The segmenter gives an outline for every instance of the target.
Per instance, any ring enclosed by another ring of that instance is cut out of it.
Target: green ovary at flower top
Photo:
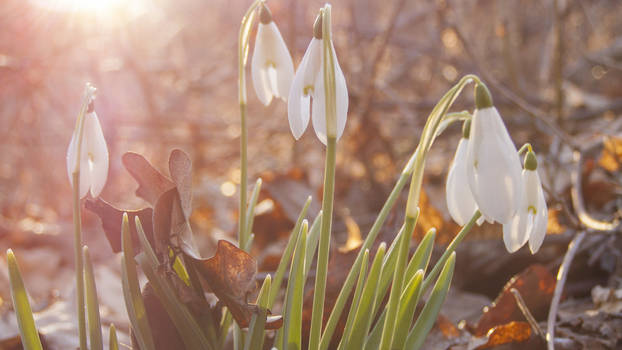
[[[299,139],[307,128],[310,117],[316,134],[322,143],[327,144],[326,105],[324,74],[324,60],[322,52],[323,41],[321,16],[319,16],[314,25],[313,36],[309,45],[296,72],[289,94],[288,103],[288,117],[291,131],[295,138]],[[348,92],[345,78],[338,62],[332,40],[330,44],[335,77],[336,125],[336,137],[338,141],[344,131],[347,118],[348,104]]]
[[[269,105],[274,97],[280,98],[286,102],[290,89],[294,73],[293,61],[285,43],[275,23],[269,10],[263,2],[260,6],[259,21],[254,49],[251,64],[251,69],[253,85],[259,99],[265,106]]]

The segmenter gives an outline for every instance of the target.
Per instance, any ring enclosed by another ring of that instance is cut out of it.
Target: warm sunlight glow
[[[40,7],[53,11],[72,13],[82,14],[90,16],[113,18],[121,14],[130,14],[138,12],[143,9],[144,1],[114,0],[31,0],[32,3]]]

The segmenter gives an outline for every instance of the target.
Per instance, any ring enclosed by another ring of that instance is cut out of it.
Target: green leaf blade
[[[406,348],[416,350],[420,348],[429,332],[434,324],[451,284],[452,279],[455,266],[455,252],[453,252],[448,259],[443,268],[431,293],[430,297],[426,303],[413,328],[410,332],[406,340]]]
[[[90,349],[95,350],[103,350],[103,344],[101,328],[101,321],[99,311],[99,306],[95,280],[93,266],[90,257],[89,251],[87,246],[83,246],[84,276],[86,303],[86,307],[89,333]]]
[[[371,266],[369,274],[365,283],[360,301],[359,306],[355,311],[355,315],[351,333],[346,340],[346,349],[353,350],[362,349],[367,334],[373,320],[373,311],[374,307],[377,302],[377,293],[379,277],[382,269],[382,264],[386,251],[386,243],[382,242],[377,251]]]
[[[27,293],[21,275],[17,260],[12,250],[8,248],[7,253],[7,263],[9,271],[9,276],[12,300],[18,323],[22,344],[25,350],[41,350],[42,346],[36,326]]]
[[[123,251],[121,260],[122,268],[122,285],[125,303],[133,332],[140,348],[146,350],[155,350],[153,338],[140,288],[136,266],[133,257],[134,252],[129,224],[128,214],[124,212],[122,224],[122,249]]]

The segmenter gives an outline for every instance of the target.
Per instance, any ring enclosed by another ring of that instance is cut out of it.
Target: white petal
[[[303,86],[309,86],[313,87],[320,71],[321,67],[323,45],[323,41],[320,39],[313,38],[310,43],[304,55],[301,63],[298,69],[301,72],[303,81]]]
[[[467,155],[468,166],[467,171],[470,187],[479,209],[486,217],[502,223],[508,222],[514,215],[518,207],[522,189],[520,160],[500,117],[496,109],[492,107],[476,111],[472,119],[470,140]]]
[[[272,34],[268,26],[260,23],[258,27],[253,54],[251,61],[251,72],[253,85],[259,100],[265,105],[269,105],[273,97],[273,93],[269,83],[269,79],[267,71],[270,58],[268,55],[270,54],[272,38]]]
[[[289,92],[288,103],[288,119],[293,136],[298,139],[302,136],[308,124],[310,115],[310,93],[312,95],[316,76],[319,70],[319,63],[321,51],[321,41],[313,38],[310,43],[297,70]]]
[[[320,71],[317,78],[315,86],[315,91],[313,96],[312,107],[312,122],[314,130],[318,138],[323,144],[327,145],[326,116],[326,109],[324,87],[324,80],[322,72]]]
[[[316,134],[322,143],[326,144],[327,133],[326,124],[325,85],[323,70],[323,56],[321,56],[321,63],[315,81],[315,85],[313,98],[312,115],[313,126]],[[336,123],[336,138],[338,141],[344,131],[347,119],[348,102],[348,93],[345,78],[338,62],[333,45],[331,41],[335,71],[335,81]]]
[[[529,246],[532,254],[535,254],[539,249],[542,244],[545,237],[548,221],[548,210],[542,189],[540,186],[538,196],[538,200],[537,213],[535,221],[535,227],[529,239]]]
[[[335,67],[335,80],[336,102],[337,124],[337,140],[339,140],[342,135],[346,125],[349,100],[347,87],[345,77],[340,66],[333,46],[332,48],[334,65]],[[331,44],[332,47],[332,41]]]
[[[72,137],[67,150],[66,161],[66,165],[68,177],[71,184],[72,184],[73,180],[72,173],[75,167],[76,161],[76,155],[77,149],[76,151],[77,146],[76,144],[75,131],[72,135]]]
[[[522,211],[516,215],[509,221],[503,224],[503,237],[506,248],[511,254],[521,248],[527,241],[529,238],[526,228],[527,228],[527,217],[526,212]]]
[[[82,198],[86,195],[90,186],[90,181],[88,172],[82,170],[84,166],[88,160],[86,146],[84,140],[81,146],[80,172],[80,176],[79,197]],[[73,178],[72,174],[74,170],[77,160],[76,154],[77,150],[77,139],[74,134],[70,142],[67,153],[67,170],[69,178],[70,183],[73,187]]]
[[[291,131],[296,140],[300,138],[304,132],[308,124],[310,116],[310,96],[304,94],[302,83],[303,83],[302,74],[297,74],[294,79],[289,95],[288,102],[288,118]]]
[[[286,101],[289,93],[294,75],[294,68],[292,59],[285,42],[282,37],[275,23],[271,22],[269,25],[273,40],[272,60],[275,64],[276,68],[276,76],[277,80],[276,89],[272,91],[274,95]]]
[[[105,139],[97,116],[94,111],[85,116],[84,132],[85,150],[88,151],[86,163],[81,163],[81,167],[85,172],[89,174],[91,195],[96,198],[102,191],[107,179],[109,162],[109,155]]]
[[[526,202],[527,206],[533,206],[534,208],[538,205],[539,195],[541,191],[541,185],[539,177],[537,171],[533,170],[526,170],[526,168],[523,172],[523,177],[525,186]]]
[[[459,143],[451,166],[448,175],[446,185],[446,198],[449,212],[453,219],[458,225],[463,226],[468,222],[477,209],[476,204],[467,181],[466,170],[466,153],[468,145],[468,139],[462,138]],[[483,222],[483,218],[480,218],[480,222]]]

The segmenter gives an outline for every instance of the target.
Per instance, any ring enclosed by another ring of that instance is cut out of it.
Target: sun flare
[[[120,0],[31,0],[34,4],[47,9],[62,12],[72,12],[93,14],[100,15],[108,15],[116,12],[125,11],[134,1]]]

